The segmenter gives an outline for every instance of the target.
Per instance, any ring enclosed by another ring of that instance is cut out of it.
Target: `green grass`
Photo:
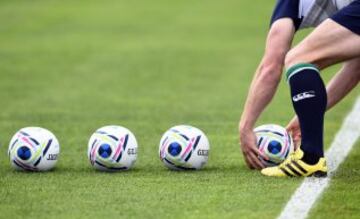
[[[253,72],[261,58],[270,14],[273,2],[261,2],[231,0],[169,1],[162,0],[114,1],[0,1],[0,88],[0,218],[228,218],[275,218],[301,181],[297,179],[270,179],[246,168],[238,146],[237,124]],[[111,174],[93,171],[86,157],[87,141],[93,131],[107,124],[120,124],[134,131],[139,143],[139,155],[135,168],[131,171]],[[47,173],[25,173],[12,170],[6,155],[7,145],[12,135],[20,128],[26,126],[41,126],[52,130],[57,136],[61,145],[61,157],[55,170]],[[211,145],[211,153],[208,165],[204,170],[196,172],[176,172],[165,169],[157,157],[158,143],[163,132],[171,126],[185,123],[199,127],[208,135]],[[330,188],[312,214],[314,218],[325,217],[340,218],[344,215],[359,216],[359,210],[356,204],[359,199],[359,178],[358,161],[359,149],[356,149],[334,179]],[[259,122],[285,125],[293,115],[286,83],[282,82],[276,97]],[[357,90],[327,115],[325,143],[329,145],[359,91]],[[337,68],[332,68],[324,74],[327,81]]]
[[[315,206],[315,208],[311,211],[310,218],[359,218],[360,214],[360,208],[358,204],[360,195],[360,172],[359,168],[360,164],[360,142],[358,142],[357,145],[354,145],[353,151],[332,179],[330,186],[325,192],[323,196],[320,200]]]

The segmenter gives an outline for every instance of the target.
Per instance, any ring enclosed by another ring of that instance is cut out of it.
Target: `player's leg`
[[[329,83],[327,87],[327,96],[328,100],[327,105],[327,110],[333,106],[346,96],[354,87],[356,87],[360,80],[360,57],[358,57],[347,61],[344,63],[343,67]],[[293,176],[307,176],[309,175],[322,176],[326,175],[326,168],[325,159],[323,158],[316,159],[317,165],[309,165],[312,161],[308,161],[309,157],[305,158],[307,153],[309,156],[309,151],[305,153],[301,150],[297,150],[295,154],[291,156],[290,162],[286,162],[282,163],[279,167],[269,168],[262,170],[263,174],[271,176],[284,176],[288,175]],[[322,150],[322,147],[317,147],[319,145],[312,145],[316,147],[310,147],[309,149]],[[301,148],[305,151],[304,146],[306,146],[303,141]],[[301,127],[303,132],[304,127]],[[304,159],[307,162],[303,162]],[[314,128],[316,125],[314,123]]]
[[[337,63],[351,59],[360,55],[360,34],[355,33],[341,25],[331,19],[327,19],[299,44],[288,52],[285,62],[285,67],[288,69],[293,66],[300,63],[310,63],[314,65],[320,70]],[[359,24],[360,22],[360,14],[359,16]]]
[[[334,106],[339,102],[352,90],[357,86],[360,80],[360,57],[358,57],[345,62],[342,67],[331,80],[328,84],[326,90],[327,88],[327,110],[331,109]],[[299,146],[299,144],[301,141],[301,137],[300,124],[296,115],[289,123],[287,126],[287,129],[292,135],[295,145]]]
[[[339,24],[339,19],[329,19],[325,21],[287,55],[285,63],[287,70],[287,80],[290,86],[293,106],[299,119],[302,136],[302,142],[300,148],[291,159],[287,160],[277,168],[267,168],[262,171],[263,175],[282,176],[288,175],[295,176],[307,176],[312,174],[325,175],[327,170],[323,153],[323,126],[324,114],[326,109],[327,99],[326,90],[318,70],[333,64],[343,61],[352,59],[360,56],[360,0],[357,1],[337,13],[342,14]],[[348,26],[342,25],[342,18]]]
[[[335,14],[332,18],[325,21],[287,55],[286,66],[288,68],[287,77],[291,90],[292,100],[294,108],[298,116],[301,125],[302,141],[301,148],[304,152],[303,160],[310,164],[316,164],[323,155],[323,121],[327,103],[327,96],[324,84],[319,74],[319,70],[339,62],[355,58],[360,56],[360,0],[357,0],[342,10]]]
[[[317,66],[320,70],[330,65],[360,56],[360,0],[356,0],[335,14],[320,25],[307,37],[297,46],[292,49],[287,55],[285,62],[286,67],[289,68],[294,65],[300,63],[310,63]]]
[[[328,98],[327,111],[343,99],[353,88],[357,86],[360,80],[360,57],[357,58],[353,59],[346,62],[344,64],[340,71],[334,76],[328,84],[327,87],[327,94]]]

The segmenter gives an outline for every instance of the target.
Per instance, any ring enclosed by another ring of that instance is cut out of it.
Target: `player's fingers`
[[[292,136],[293,140],[297,140],[296,141],[300,139],[300,135],[294,135]]]
[[[293,117],[286,127],[286,129],[288,132],[295,131],[297,128],[298,130],[299,124],[297,117]]]
[[[300,139],[301,137],[301,132],[299,131],[295,132],[294,132],[292,136],[294,139]]]
[[[300,138],[301,140],[301,134],[300,130],[296,130],[289,132],[289,133],[292,138],[294,142],[299,140]]]
[[[248,155],[244,152],[243,151],[243,156],[245,160],[245,162],[249,169],[254,169],[254,168],[251,163],[251,162],[248,157]]]
[[[296,124],[292,121],[286,126],[286,130],[288,131],[292,131],[292,130],[296,129]]]
[[[256,154],[252,153],[251,153],[249,157],[249,158],[251,161],[253,165],[256,169],[261,169],[265,168],[265,167],[262,162],[261,162]]]
[[[264,159],[267,160],[269,159],[265,154],[261,153],[261,152],[258,148],[254,147],[253,149],[252,147],[252,152],[256,154],[254,155],[257,155],[257,160],[259,160],[258,157],[259,156]]]
[[[287,132],[291,133],[293,131],[294,127],[292,123],[291,123],[287,125],[286,128]]]
[[[258,167],[256,165],[255,161],[253,161],[253,158],[249,155],[247,158],[249,162],[250,168],[253,169],[258,169]]]
[[[255,168],[252,161],[248,158],[246,158],[247,162],[246,163],[249,169],[255,169]]]
[[[251,165],[252,165],[254,169],[261,170],[262,169],[261,165],[257,162],[256,158],[252,155],[251,154],[251,158],[249,158],[251,161]]]
[[[293,139],[294,145],[296,150],[300,145],[301,143],[301,135],[296,135],[298,136],[294,136]]]

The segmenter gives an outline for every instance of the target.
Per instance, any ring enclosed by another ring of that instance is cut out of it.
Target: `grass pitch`
[[[163,0],[113,1],[0,1],[0,97],[1,101],[0,126],[0,218],[243,218],[273,218],[277,216],[302,179],[272,179],[261,176],[259,172],[247,170],[239,150],[237,125],[252,75],[262,55],[269,17],[274,3],[230,0],[220,1],[167,1]],[[87,141],[93,131],[102,126],[111,124],[123,125],[134,132],[139,143],[138,161],[132,171],[111,174],[98,172],[91,168],[86,156]],[[18,129],[27,126],[41,126],[49,129],[57,135],[61,145],[60,159],[55,170],[47,173],[24,173],[11,170],[6,153],[9,140]],[[211,145],[210,161],[204,170],[196,172],[176,172],[165,169],[158,158],[158,143],[163,132],[171,126],[184,123],[199,127],[208,135]],[[311,218],[326,218],[359,217],[360,181],[359,162],[359,142],[350,157],[339,170],[330,187],[312,212]],[[276,97],[259,122],[286,125],[293,113],[286,83],[282,82]],[[354,99],[359,93],[358,88],[340,105],[328,113],[326,120],[326,144],[329,145]],[[327,80],[338,68],[333,68],[323,74]]]

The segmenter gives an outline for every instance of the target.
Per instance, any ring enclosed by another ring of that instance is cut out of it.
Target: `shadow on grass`
[[[15,170],[10,167],[2,170],[5,177],[20,177],[26,179],[37,177],[44,179],[50,177],[56,180],[65,178],[69,180],[74,180],[78,178],[91,178],[98,177],[106,179],[120,178],[126,180],[143,179],[154,180],[163,179],[171,181],[179,179],[186,180],[202,180],[211,181],[225,179],[238,179],[240,181],[248,182],[250,178],[250,181],[262,181],[263,183],[282,182],[289,181],[288,178],[276,179],[262,176],[259,171],[249,169],[244,165],[238,165],[208,166],[200,170],[188,170],[184,171],[170,170],[160,164],[158,165],[139,165],[129,170],[124,171],[108,172],[100,171],[93,168],[89,165],[77,166],[59,166],[47,172],[32,172]],[[301,181],[303,178],[292,178],[290,181]],[[357,171],[356,173],[360,175]]]
[[[58,166],[48,171],[42,172],[36,172],[17,170],[13,169],[10,167],[3,169],[3,171],[12,174],[34,175],[51,174],[86,174],[105,174],[109,175],[114,174],[138,174],[145,175],[162,173],[169,174],[203,174],[220,173],[218,172],[225,173],[230,173],[253,172],[258,172],[254,170],[249,170],[247,167],[242,165],[212,166],[205,167],[204,169],[198,170],[171,170],[161,165],[136,166],[132,169],[120,171],[103,171],[97,170],[88,165],[83,166],[76,166],[72,167],[68,166]]]

